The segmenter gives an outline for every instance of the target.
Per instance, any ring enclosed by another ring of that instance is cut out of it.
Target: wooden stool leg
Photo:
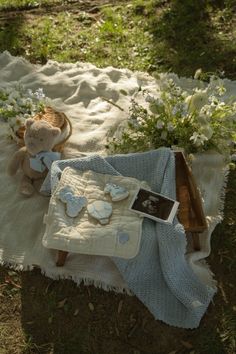
[[[56,265],[57,266],[59,267],[64,266],[68,253],[68,252],[60,250],[58,250],[58,253]]]

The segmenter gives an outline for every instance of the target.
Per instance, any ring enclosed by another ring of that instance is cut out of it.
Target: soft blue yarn
[[[168,324],[184,328],[197,328],[216,290],[205,285],[196,276],[185,259],[186,238],[182,225],[175,219],[173,225],[160,224],[145,218],[143,224],[142,236],[139,254],[135,258],[128,260],[120,258],[112,258],[131,290],[146,306],[156,318]],[[103,158],[97,155],[83,158],[57,161],[53,163],[51,171],[42,187],[42,192],[49,192],[54,189],[64,168],[68,166],[80,170],[91,170],[100,173],[133,177],[147,182],[153,191],[159,192],[175,199],[175,160],[173,152],[167,148],[162,148],[157,150],[141,153],[110,156]]]

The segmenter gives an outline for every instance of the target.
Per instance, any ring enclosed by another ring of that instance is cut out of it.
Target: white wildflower
[[[216,87],[216,88],[219,95],[219,96],[223,96],[226,92],[226,89],[223,84],[220,85]]]
[[[185,100],[189,95],[188,92],[184,91],[182,91],[182,96]]]
[[[194,160],[194,156],[191,152],[188,156],[188,160],[191,162],[195,161]]]
[[[40,88],[36,90],[34,94],[34,96],[37,98],[35,99],[41,100],[45,98],[45,95],[42,88]]]
[[[167,130],[170,132],[172,132],[174,129],[174,125],[170,122],[168,122],[167,126]]]
[[[24,126],[26,119],[41,111],[42,107],[46,102],[46,98],[44,93],[42,89],[40,88],[33,93],[31,89],[26,91],[23,87],[18,86],[13,88],[3,89],[0,90],[0,118],[8,122],[9,127],[12,135],[16,133],[20,127]]]
[[[171,77],[170,79],[167,79],[167,83],[171,86],[174,85],[174,81]]]
[[[200,113],[200,115],[207,115],[205,116],[209,117],[211,116],[213,111],[215,110],[215,105],[214,107],[211,105],[205,105],[201,108]]]
[[[138,124],[141,125],[146,122],[145,121],[142,117],[137,117],[136,119]]]
[[[171,87],[171,91],[174,96],[181,96],[182,94],[182,89],[178,86],[175,84]]]
[[[225,108],[225,104],[226,106],[225,102],[219,102],[217,106],[217,109],[224,110]]]
[[[209,96],[209,101],[211,102],[211,106],[216,106],[219,102],[218,98],[216,96],[212,95]]]
[[[159,86],[156,96],[151,90],[149,94],[144,91],[144,97],[146,97],[145,108],[147,104],[150,109],[143,109],[137,110],[133,107],[134,116],[133,118],[135,122],[131,128],[136,138],[138,129],[135,125],[140,128],[145,148],[157,148],[164,145],[172,146],[178,142],[185,149],[187,153],[199,151],[201,152],[208,149],[215,149],[220,152],[229,154],[235,146],[232,141],[235,140],[236,122],[236,106],[235,95],[226,97],[224,83],[220,81],[217,77],[212,75],[209,85],[202,83],[201,88],[198,88],[195,80],[195,88],[187,88],[185,91],[174,82],[176,81],[163,76],[158,81]],[[195,74],[195,79],[201,79],[201,69],[198,69]],[[155,139],[153,146],[148,142],[153,141],[152,136],[153,133],[159,136],[159,140]],[[142,129],[143,119],[148,129]],[[153,132],[153,123],[156,131],[157,132]],[[124,144],[126,144],[126,138],[124,135]],[[133,116],[129,117],[129,123]],[[2,96],[4,101],[4,94]]]
[[[194,75],[194,79],[199,79],[200,78],[202,73],[202,69],[200,68],[198,69],[197,69]]]
[[[164,122],[162,120],[158,120],[156,124],[156,128],[158,129],[162,129],[164,125]]]
[[[208,101],[208,96],[206,92],[204,91],[198,91],[192,95],[188,96],[185,101],[188,105],[188,108],[190,112],[194,112],[201,109]]]
[[[203,144],[204,146],[205,141],[207,141],[208,140],[206,136],[204,134],[200,134],[196,132],[195,131],[191,137],[190,136],[190,141],[192,140],[194,145],[196,145],[198,147],[202,146]]]

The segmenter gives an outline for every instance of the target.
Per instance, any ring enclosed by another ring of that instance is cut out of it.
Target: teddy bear
[[[53,161],[60,159],[60,153],[52,151],[61,132],[60,128],[54,127],[49,123],[43,120],[35,120],[30,118],[25,121],[25,129],[24,138],[25,146],[23,147],[14,154],[8,165],[7,171],[10,176],[15,175],[18,169],[21,168],[23,175],[20,184],[20,191],[24,196],[29,197],[35,192],[34,184],[37,184],[43,181]]]

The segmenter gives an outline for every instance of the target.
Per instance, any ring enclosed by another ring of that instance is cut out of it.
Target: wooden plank
[[[200,233],[207,229],[206,221],[202,206],[201,197],[195,182],[194,177],[186,161],[182,152],[175,152],[176,172],[176,191],[177,199],[180,203],[178,214],[178,218],[183,225],[185,229],[185,231],[195,233]]]

